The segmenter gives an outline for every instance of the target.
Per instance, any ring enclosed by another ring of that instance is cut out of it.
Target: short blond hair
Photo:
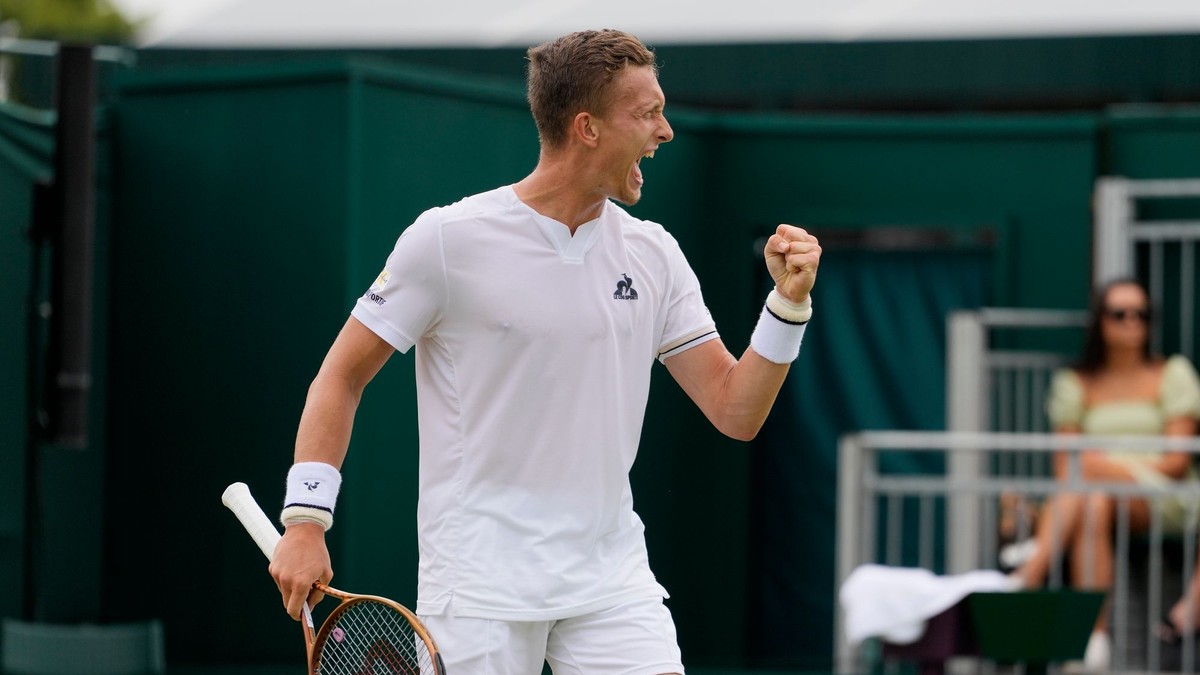
[[[654,53],[633,35],[618,30],[607,29],[596,31],[579,31],[528,49],[527,96],[542,145],[553,147],[561,145],[567,137],[571,121],[579,112],[588,111],[602,116],[606,111],[610,87],[614,76],[628,66],[651,67],[657,72]]]

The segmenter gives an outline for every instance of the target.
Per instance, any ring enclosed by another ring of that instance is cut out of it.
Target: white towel
[[[980,570],[957,575],[939,576],[925,569],[889,567],[878,565],[864,565],[855,569],[842,585],[839,595],[845,618],[846,638],[852,646],[869,637],[880,637],[893,644],[909,644],[918,640],[924,633],[926,620],[946,610],[973,592],[1015,591],[1020,587],[1017,581],[995,570]]]

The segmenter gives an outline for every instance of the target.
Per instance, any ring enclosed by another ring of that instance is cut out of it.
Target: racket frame
[[[418,637],[424,642],[430,654],[435,675],[445,675],[444,663],[433,639],[417,616],[407,608],[392,600],[379,596],[355,594],[336,589],[318,581],[313,583],[312,588],[339,600],[339,604],[323,622],[320,630],[316,630],[311,610],[307,600],[303,603],[301,624],[304,632],[309,675],[315,675],[319,666],[320,651],[336,623],[339,616],[358,602],[375,602],[383,604],[403,615]],[[245,483],[235,482],[227,487],[222,496],[222,503],[232,511],[268,559],[273,560],[275,547],[282,536],[253,497]]]

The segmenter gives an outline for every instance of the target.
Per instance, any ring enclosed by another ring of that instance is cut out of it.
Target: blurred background
[[[1098,186],[1115,176],[1117,211],[1174,223],[1197,217],[1200,192],[1167,203],[1138,204],[1128,185],[1200,178],[1200,7],[1194,0],[953,2],[949,0],[882,0],[712,3],[644,0],[401,3],[372,0],[0,0],[0,601],[5,665],[26,673],[92,639],[119,664],[127,651],[150,654],[143,665],[92,665],[95,672],[297,673],[301,635],[284,615],[260,554],[218,499],[227,483],[245,480],[269,513],[280,501],[306,388],[358,295],[372,282],[398,234],[424,209],[522,178],[537,162],[537,136],[524,99],[524,48],[575,29],[613,27],[636,33],[656,50],[675,140],[646,165],[647,190],[632,214],[663,223],[689,255],[727,346],[744,346],[770,284],[762,267],[761,241],[780,221],[802,225],[820,237],[825,249],[806,345],[760,438],[747,445],[722,438],[658,367],[633,482],[654,569],[669,592],[686,663],[694,673],[834,671],[839,437],[864,430],[989,429],[980,419],[955,422],[948,408],[948,317],[993,308],[1080,311],[1094,282],[1110,272],[1139,273],[1153,250],[1100,248]],[[416,428],[411,356],[396,356],[369,387],[357,420],[332,546],[338,587],[414,601]],[[1159,301],[1176,303],[1159,347],[1194,355],[1191,258],[1159,264]],[[942,459],[900,455],[893,467],[947,470]],[[932,545],[940,552],[958,533],[948,520]],[[1062,353],[1078,349],[1077,334],[1048,339]]]

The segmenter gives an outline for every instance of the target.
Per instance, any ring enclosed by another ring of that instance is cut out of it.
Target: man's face
[[[607,113],[599,120],[601,131],[599,144],[605,168],[600,187],[607,196],[627,205],[635,204],[640,199],[643,180],[639,162],[645,157],[652,156],[658,146],[671,140],[673,132],[664,115],[665,98],[652,67],[626,67],[612,81],[610,103]]]

